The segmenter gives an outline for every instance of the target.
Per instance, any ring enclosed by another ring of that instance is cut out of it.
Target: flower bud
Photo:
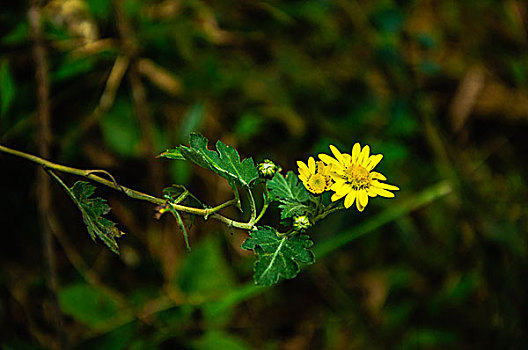
[[[300,215],[302,216],[298,216],[294,217],[293,222],[293,228],[297,231],[304,231],[311,227],[312,225],[309,219],[306,215]]]
[[[272,161],[268,159],[265,159],[264,161],[258,164],[258,171],[260,176],[264,178],[271,179],[277,171],[280,171],[280,167],[277,165]]]

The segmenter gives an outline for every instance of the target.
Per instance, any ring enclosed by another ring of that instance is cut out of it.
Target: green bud
[[[280,167],[277,165],[272,161],[268,159],[265,159],[264,161],[258,164],[258,170],[259,174],[261,177],[271,179],[277,171],[280,171]]]
[[[297,231],[304,231],[311,227],[312,224],[311,223],[309,219],[306,215],[300,215],[302,216],[298,216],[294,217],[293,224],[294,229]]]

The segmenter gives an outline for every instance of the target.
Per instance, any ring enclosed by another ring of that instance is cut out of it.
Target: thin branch
[[[39,0],[31,0],[28,12],[28,18],[30,25],[33,42],[33,58],[35,65],[35,78],[37,86],[37,113],[39,126],[38,131],[38,146],[40,155],[46,158],[50,158],[50,148],[52,135],[51,131],[49,93],[48,65],[46,48],[43,41],[41,29],[40,4]],[[63,320],[58,301],[58,282],[54,242],[51,228],[49,224],[48,218],[53,211],[51,196],[50,181],[44,172],[40,169],[37,175],[37,183],[39,195],[37,198],[39,208],[40,220],[42,229],[43,247],[47,273],[48,285],[51,297],[52,313],[52,317],[57,338],[57,348],[62,349],[67,348],[66,341],[66,336],[63,325]]]
[[[46,168],[83,177],[99,183],[106,186],[119,191],[132,198],[149,202],[158,205],[166,204],[166,199],[160,198],[138,191],[123,186],[93,174],[95,170],[88,170],[75,168],[57,164],[34,155],[19,151],[0,145],[0,152],[11,154],[29,160]],[[216,213],[220,210],[234,204],[237,201],[234,199],[212,208],[203,209],[181,205],[174,203],[169,203],[175,210],[191,214],[205,217],[209,217],[227,224],[228,226],[246,230],[250,230],[255,225],[250,222],[246,223],[233,220]]]
[[[263,206],[261,210],[261,211],[257,217],[254,221],[255,224],[259,222],[260,220],[264,215],[268,208],[270,204],[270,202],[266,201]]]
[[[79,127],[74,129],[64,137],[64,140],[61,144],[61,149],[65,150],[71,146],[79,137],[85,133],[95,125],[96,125],[103,115],[108,112],[114,103],[116,94],[126,71],[129,65],[129,61],[128,57],[122,56],[118,56],[116,59],[106,82],[104,90],[100,98],[99,103],[92,113],[83,119],[80,123]]]
[[[256,206],[255,202],[254,197],[250,188],[248,188],[249,200],[251,212],[251,217],[249,223],[254,224],[257,215],[256,212]]]
[[[336,207],[330,207],[330,205],[320,214],[314,217],[316,218],[313,219],[313,223],[315,223],[325,218],[330,214],[337,211],[344,209],[346,208],[341,204],[342,205],[340,205]]]

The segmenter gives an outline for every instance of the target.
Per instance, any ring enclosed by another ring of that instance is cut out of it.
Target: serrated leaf
[[[216,146],[217,152],[207,149],[208,140],[200,134],[196,133],[191,133],[190,138],[190,147],[180,146],[180,152],[185,158],[203,167],[211,170],[225,178],[230,182],[234,182],[242,186],[248,187],[250,183],[258,177],[258,171],[252,159],[248,158],[241,160],[237,150],[233,147],[225,144],[218,140]]]
[[[117,228],[115,223],[103,217],[106,214],[110,211],[110,208],[104,199],[99,197],[89,198],[95,192],[95,187],[89,183],[84,181],[77,181],[68,191],[81,211],[84,222],[92,239],[99,237],[114,253],[119,254],[119,248],[115,239],[122,236],[124,233]]]
[[[267,184],[271,200],[280,202],[279,209],[281,209],[281,219],[289,218],[298,215],[304,215],[309,213],[314,209],[304,203],[309,199],[310,195],[306,190],[295,174],[290,170],[284,178],[280,173],[276,173],[272,179]]]
[[[241,160],[238,151],[233,147],[225,144],[220,141],[216,142],[216,151],[207,149],[208,141],[202,134],[195,133],[191,133],[189,143],[189,147],[183,145],[171,150],[167,150],[158,156],[173,159],[180,159],[179,154],[185,159],[191,161],[204,168],[211,170],[226,179],[233,189],[238,203],[240,203],[237,185],[249,188],[249,184],[253,181],[258,178],[258,171],[251,157]]]
[[[305,215],[310,213],[314,210],[312,208],[306,205],[299,202],[286,200],[281,200],[281,204],[278,206],[281,211],[281,219],[286,219],[295,216],[301,215]]]
[[[294,202],[298,202],[302,203],[308,200],[310,195],[299,181],[297,175],[290,170],[284,178],[281,173],[276,173],[274,176],[267,184],[272,200],[286,200]]]
[[[245,240],[241,247],[247,250],[253,250],[256,255],[256,260],[254,268],[254,279],[256,285],[270,286],[276,284],[281,278],[290,279],[295,277],[298,273],[300,269],[299,264],[312,264],[314,261],[314,254],[308,249],[314,244],[307,235],[296,235],[292,237],[279,237],[275,228],[266,226],[261,226],[250,233],[250,237]]]

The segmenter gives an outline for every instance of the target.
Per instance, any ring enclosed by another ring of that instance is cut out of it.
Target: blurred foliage
[[[53,185],[54,221],[59,279],[58,299],[64,318],[63,326],[69,348],[88,349],[248,349],[388,349],[519,349],[528,347],[527,297],[523,281],[528,269],[527,163],[523,160],[528,148],[528,6],[521,0],[406,0],[201,1],[197,0],[44,0],[41,13],[50,77],[54,160],[83,168],[107,168],[122,184],[161,195],[161,189],[174,183],[186,186],[209,206],[230,199],[229,183],[189,164],[152,159],[156,154],[186,141],[193,130],[236,147],[242,158],[271,159],[287,170],[296,170],[295,161],[327,150],[330,142],[345,151],[358,141],[385,155],[379,169],[402,189],[394,201],[373,201],[363,214],[352,210],[330,216],[310,232],[316,247],[329,239],[343,240],[350,244],[335,246],[296,279],[266,290],[251,286],[252,256],[238,247],[248,234],[210,222],[195,223],[188,234],[194,250],[188,254],[177,224],[167,216],[156,222],[152,208],[101,188],[112,209],[110,218],[129,234],[120,239],[120,257],[91,242],[70,199],[58,185]],[[36,202],[35,168],[24,161],[1,154],[2,236],[0,284],[0,347],[7,349],[58,348],[57,336],[53,331],[52,300],[47,291]],[[8,2],[0,14],[0,143],[37,154],[38,127],[32,39],[25,2]],[[409,205],[422,191],[446,179],[453,192],[419,207]],[[280,220],[280,212],[271,210],[272,219]],[[240,216],[235,209],[225,215]]]

